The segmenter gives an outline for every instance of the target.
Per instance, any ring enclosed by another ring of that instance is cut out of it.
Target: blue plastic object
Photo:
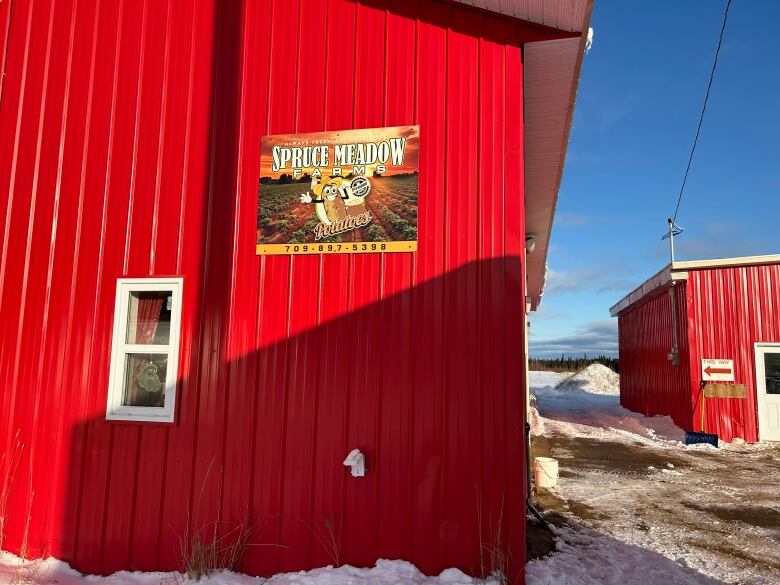
[[[718,448],[718,435],[701,432],[686,431],[684,440],[686,445],[695,444],[710,444]]]

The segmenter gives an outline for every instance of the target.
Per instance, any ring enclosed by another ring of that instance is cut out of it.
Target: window
[[[112,350],[106,418],[110,420],[173,422],[174,414],[181,312],[182,278],[146,278],[142,279],[118,279],[117,284]]]
[[[780,394],[780,353],[774,353],[766,352],[764,355],[764,364],[765,390],[766,394]]]

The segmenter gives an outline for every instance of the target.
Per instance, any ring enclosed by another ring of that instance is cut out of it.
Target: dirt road
[[[686,447],[678,441],[671,421],[639,416],[619,408],[616,396],[592,395],[579,391],[569,393],[537,386],[537,404],[542,420],[533,442],[533,456],[554,456],[560,463],[560,480],[556,490],[538,490],[536,501],[556,526],[569,526],[561,532],[562,540],[571,544],[587,534],[588,561],[595,564],[593,570],[616,570],[608,565],[621,562],[598,548],[619,543],[631,549],[620,554],[636,555],[635,567],[617,583],[646,583],[641,567],[650,568],[654,579],[664,579],[665,584],[678,583],[780,584],[780,448],[739,444],[720,449],[709,447]],[[603,553],[601,568],[595,559]]]

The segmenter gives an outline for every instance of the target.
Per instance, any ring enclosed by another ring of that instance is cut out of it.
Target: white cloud
[[[618,349],[617,330],[617,319],[591,322],[581,325],[577,331],[571,335],[551,338],[536,338],[531,327],[531,335],[529,339],[529,352],[531,357],[557,357],[563,355],[580,357],[584,354],[591,356],[605,355],[613,357],[617,356]]]
[[[596,268],[577,268],[567,271],[559,271],[551,269],[548,272],[545,294],[549,295],[591,291],[600,293],[614,291],[628,291],[636,286],[636,282],[624,277],[624,273],[619,266],[605,266]]]
[[[591,218],[583,214],[572,212],[558,212],[555,217],[555,227],[580,227],[586,225],[591,222]]]

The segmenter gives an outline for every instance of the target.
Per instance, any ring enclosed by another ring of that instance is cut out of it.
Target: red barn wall
[[[750,442],[758,441],[754,342],[780,342],[780,265],[765,265],[690,271],[688,277],[687,298],[690,345],[690,367],[693,387],[697,390],[701,375],[700,359],[705,358],[734,359],[735,384],[746,384],[747,395],[745,399],[729,398],[706,398],[704,406],[705,412],[704,431],[718,434],[722,440],[729,441],[737,437]],[[701,399],[696,391],[693,421],[697,431],[701,428]]]
[[[619,317],[620,399],[621,405],[631,410],[648,415],[669,415],[681,428],[690,429],[691,421],[691,399],[688,348],[686,332],[686,288],[684,284],[679,284],[674,287],[676,298],[676,315],[678,326],[678,347],[680,354],[680,364],[675,367],[667,357],[673,346],[674,337],[672,316],[673,312],[671,294],[666,290]]]
[[[479,573],[480,541],[489,543],[500,520],[517,571],[524,554],[523,360],[524,216],[521,27],[514,23],[439,1],[367,2],[336,0],[240,2],[96,2],[15,0],[0,4],[0,18],[8,20],[0,105],[0,439],[6,506],[2,545],[11,551],[56,556],[89,573],[178,567],[179,538],[217,520],[223,531],[247,514],[264,546],[252,548],[242,569],[259,575],[334,562],[315,534],[330,520],[344,543],[340,561],[366,566],[379,557],[408,558],[430,573],[451,565]],[[254,252],[259,143],[262,135],[406,124],[421,125],[419,253],[257,258]],[[104,420],[116,278],[147,275],[182,275],[185,280],[176,424],[110,424]],[[368,477],[352,479],[340,462],[354,446],[367,453]]]

